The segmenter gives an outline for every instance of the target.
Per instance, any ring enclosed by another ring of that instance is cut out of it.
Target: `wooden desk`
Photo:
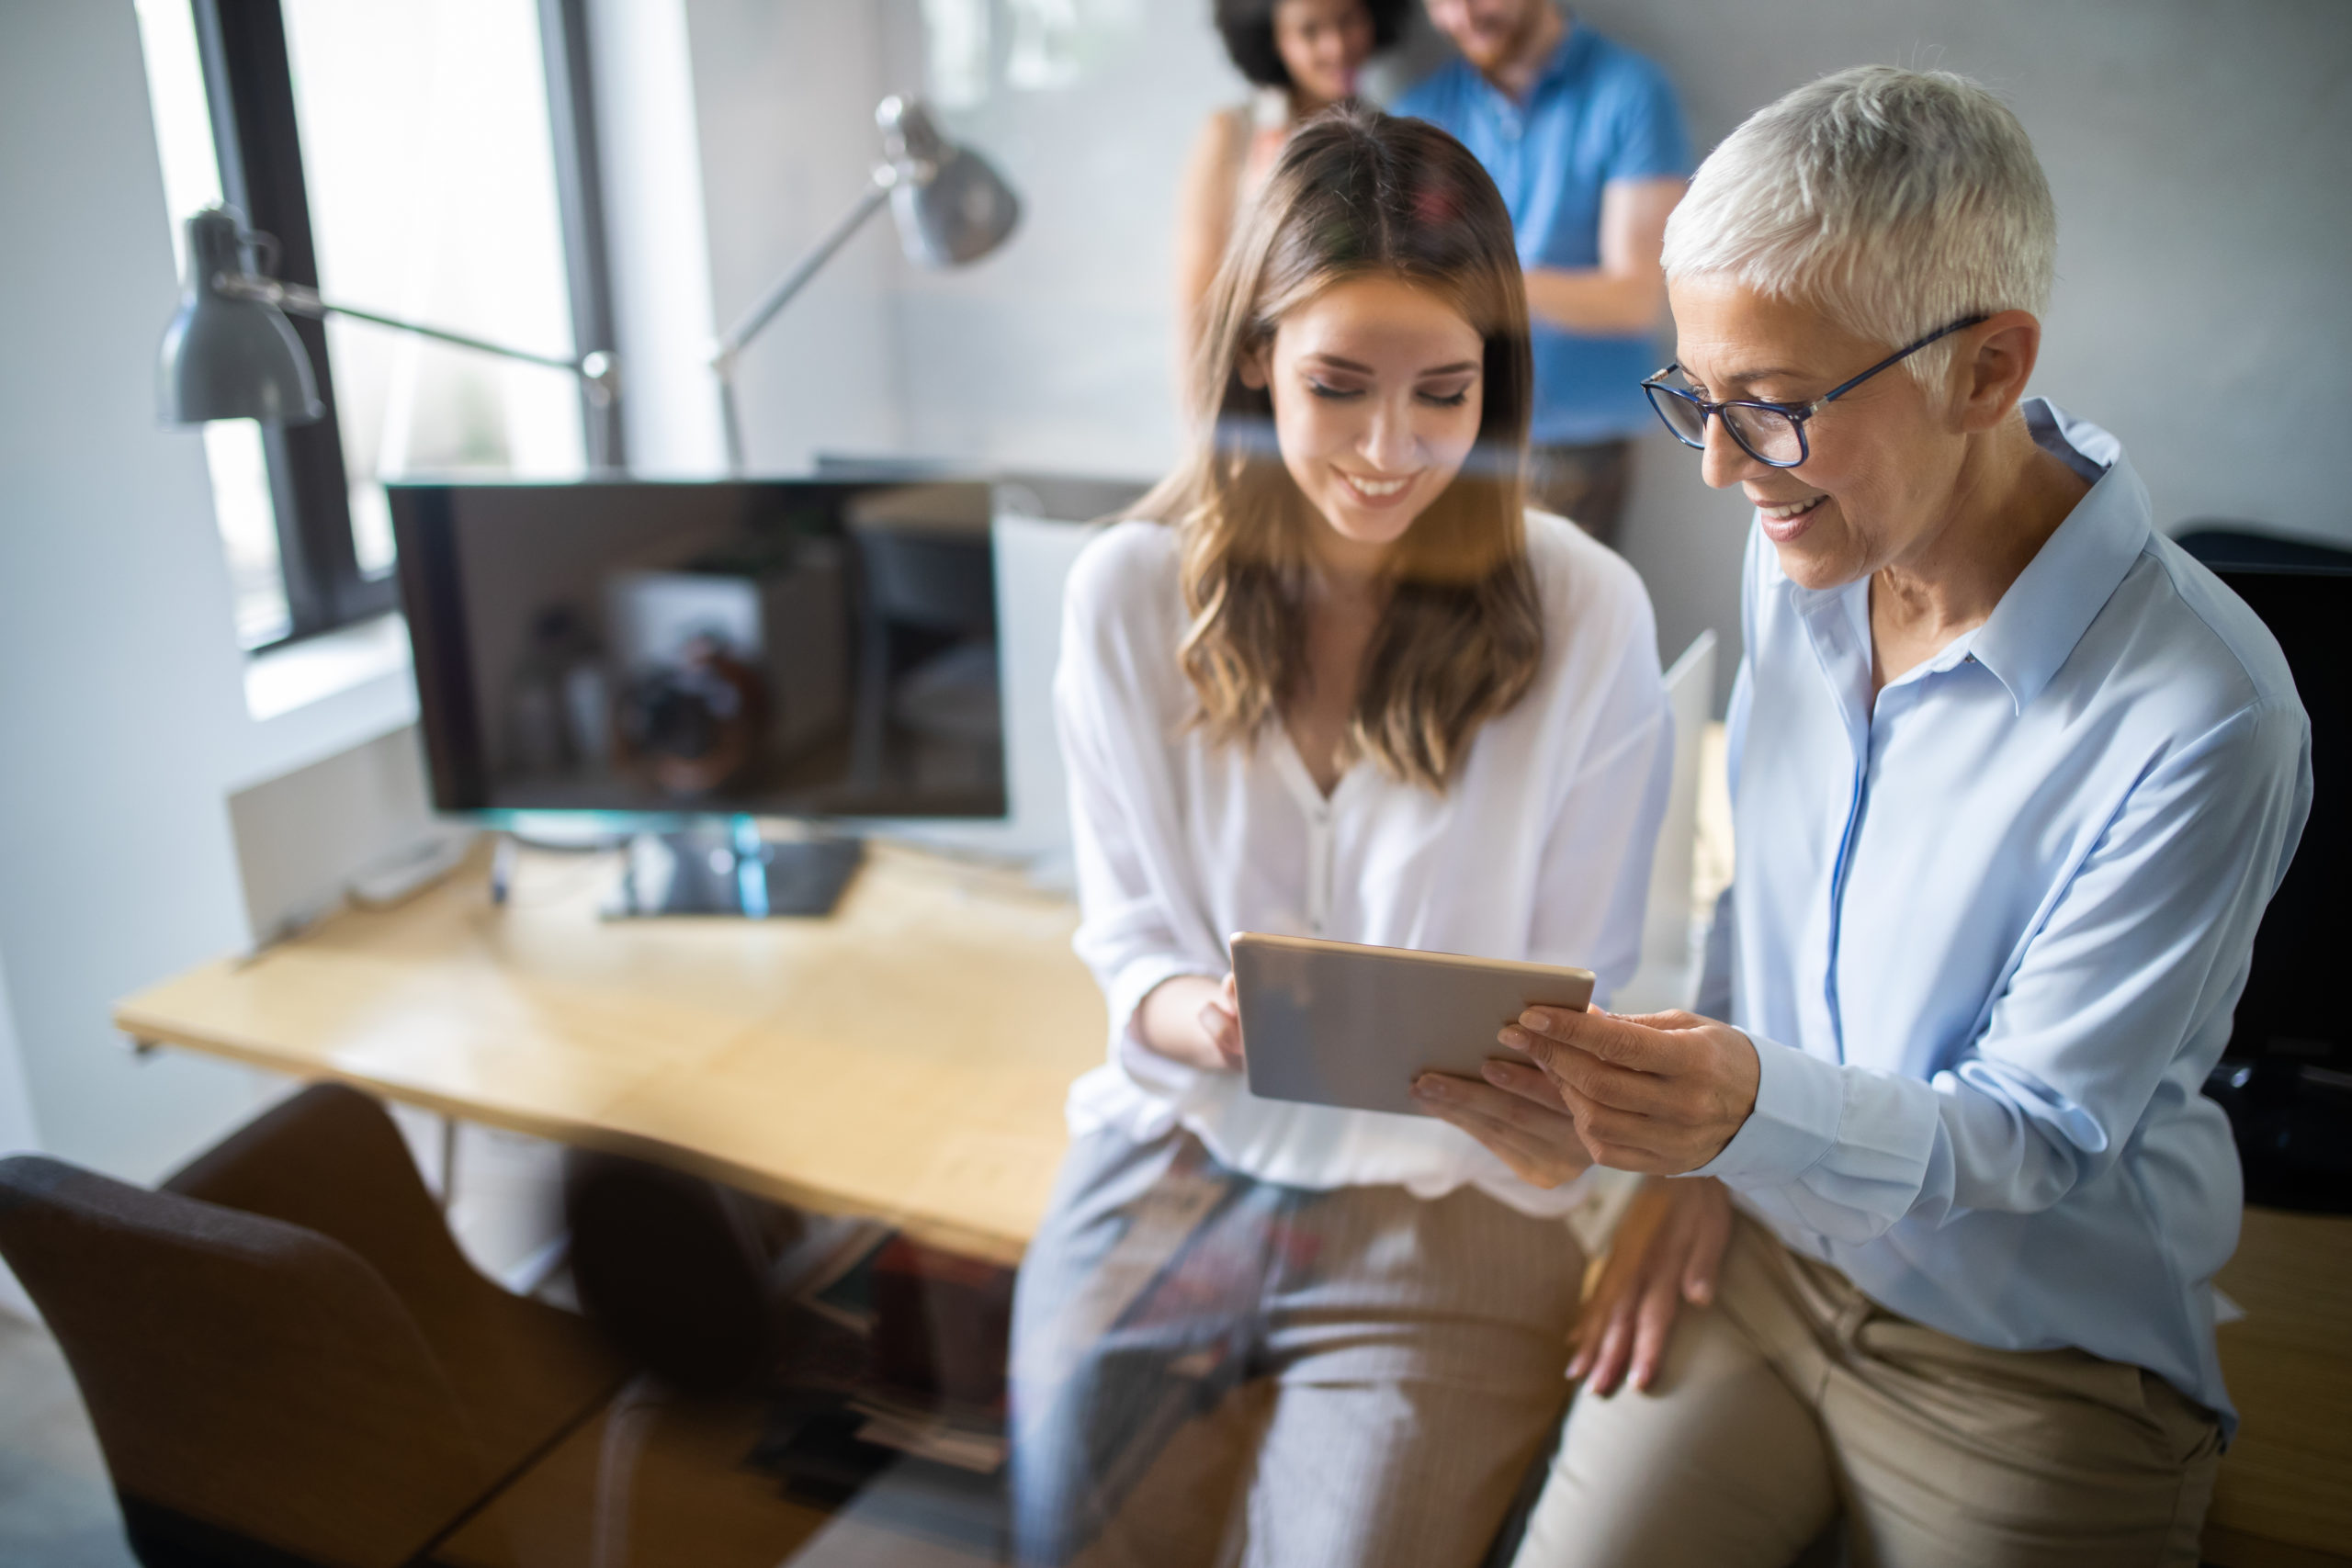
[[[252,961],[224,958],[119,1002],[114,1022],[136,1041],[196,1049],[305,1078],[330,1077],[454,1117],[663,1161],[809,1209],[879,1218],[930,1243],[999,1261],[1016,1261],[1044,1209],[1066,1140],[1062,1104],[1070,1080],[1102,1059],[1105,1016],[1099,992],[1068,946],[1078,918],[1070,902],[1031,891],[1017,876],[876,843],[835,917],[821,920],[599,919],[597,908],[616,862],[523,854],[509,904],[492,906],[479,865],[392,911],[346,910]]]
[[[2352,1565],[2352,1217],[2311,1215],[2249,1208],[2238,1252],[2217,1278],[2222,1289],[2245,1307],[2248,1316],[2219,1329],[2219,1347],[2228,1386],[2244,1419],[2241,1433],[2222,1465],[2203,1540],[2204,1557],[2222,1568],[2319,1568],[2322,1564]]]

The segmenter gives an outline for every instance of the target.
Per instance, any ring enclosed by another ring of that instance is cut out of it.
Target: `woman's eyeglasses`
[[[1983,322],[1987,317],[1980,313],[1959,321],[1921,338],[1811,401],[1792,403],[1741,400],[1711,402],[1687,388],[1668,384],[1664,378],[1679,371],[1679,363],[1671,364],[1640,383],[1655,412],[1676,438],[1690,448],[1704,449],[1708,419],[1719,415],[1736,444],[1758,463],[1788,469],[1804,464],[1810,455],[1805,425],[1822,408],[1864,382],[1945,336]]]

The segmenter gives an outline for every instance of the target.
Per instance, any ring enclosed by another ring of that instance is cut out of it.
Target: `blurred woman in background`
[[[1236,66],[1255,89],[1249,101],[1214,112],[1204,125],[1186,168],[1180,194],[1176,265],[1180,365],[1187,362],[1200,327],[1205,299],[1239,211],[1265,183],[1293,130],[1309,117],[1356,94],[1359,74],[1372,56],[1392,46],[1402,34],[1410,0],[1214,0],[1214,21]]]

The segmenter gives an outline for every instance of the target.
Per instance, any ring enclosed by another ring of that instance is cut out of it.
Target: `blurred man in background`
[[[1549,0],[1426,0],[1431,19],[1461,55],[1398,99],[1394,111],[1432,121],[1463,141],[1495,177],[1513,218],[1534,326],[1536,392],[1531,475],[1535,503],[1571,518],[1605,543],[1615,544],[1629,479],[1633,437],[1651,418],[1637,385],[1653,368],[1653,336],[1665,303],[1659,259],[1666,220],[1684,190],[1690,165],[1689,144],[1673,91],[1656,64],[1596,33]]]

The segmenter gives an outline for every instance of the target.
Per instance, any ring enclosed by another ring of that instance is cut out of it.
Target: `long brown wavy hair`
[[[1524,538],[1524,464],[1532,390],[1528,312],[1510,216],[1492,181],[1466,148],[1434,126],[1348,105],[1326,112],[1295,131],[1228,250],[1212,289],[1192,376],[1192,454],[1131,513],[1169,523],[1182,533],[1182,590],[1191,622],[1180,659],[1199,702],[1195,721],[1219,743],[1247,743],[1281,712],[1306,675],[1304,602],[1312,528],[1328,527],[1285,470],[1274,437],[1271,390],[1244,384],[1241,363],[1270,345],[1283,315],[1334,285],[1364,276],[1393,276],[1442,299],[1483,336],[1483,413],[1475,448],[1455,479],[1412,524],[1388,557],[1385,609],[1366,653],[1347,742],[1395,777],[1443,791],[1458,773],[1478,725],[1513,706],[1532,683],[1542,660],[1544,631]]]

